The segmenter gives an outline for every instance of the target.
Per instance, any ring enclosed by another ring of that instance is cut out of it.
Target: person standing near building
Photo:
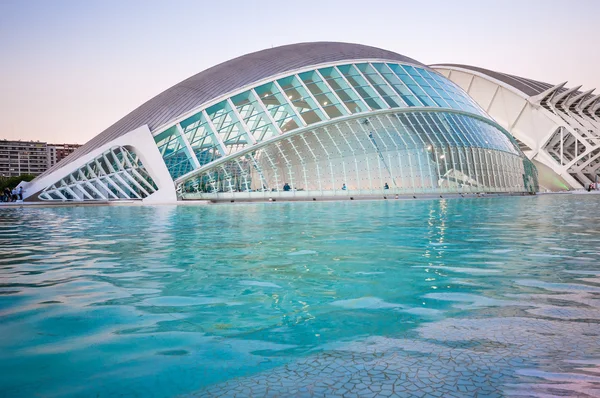
[[[22,201],[23,199],[23,188],[21,185],[18,190],[18,199]]]

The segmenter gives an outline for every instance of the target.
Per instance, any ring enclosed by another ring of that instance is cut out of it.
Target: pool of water
[[[413,201],[330,202],[197,206],[17,208],[0,210],[0,396],[92,397],[255,396],[326,396],[457,395],[600,395],[600,195],[558,195],[552,196]]]

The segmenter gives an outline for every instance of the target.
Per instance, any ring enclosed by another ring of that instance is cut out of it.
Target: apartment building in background
[[[76,149],[82,145],[75,144],[48,144],[48,155],[50,163],[49,162],[49,167],[52,167],[70,154]]]
[[[67,156],[80,146],[76,144],[49,144],[45,142],[33,141],[20,141],[0,140],[0,176],[7,177],[17,176],[25,174],[39,175],[54,165]]]

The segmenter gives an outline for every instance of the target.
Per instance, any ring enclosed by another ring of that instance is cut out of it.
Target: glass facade
[[[284,197],[301,197],[429,193],[521,192],[534,190],[537,183],[535,170],[510,139],[494,126],[473,116],[443,111],[390,112],[367,117],[360,117],[306,130],[232,158],[185,180],[180,187],[180,197],[198,199]]]
[[[536,170],[523,155],[510,135],[495,125],[484,111],[454,83],[425,67],[375,60],[361,62],[324,64],[260,82],[214,102],[152,133],[156,146],[175,185],[179,199],[290,196],[368,195],[379,194],[462,192],[521,192],[537,190]],[[44,200],[68,201],[144,199],[159,189],[131,147],[115,146],[44,190],[39,196]]]
[[[487,113],[457,85],[429,68],[406,61],[387,61],[378,57],[339,61],[328,54],[312,64],[310,57],[297,64],[238,75],[224,82],[211,78],[189,96],[176,96],[154,112],[168,122],[158,127],[148,119],[148,126],[156,148],[166,167],[167,175],[161,165],[154,182],[131,147],[116,146],[43,191],[39,196],[44,200],[99,200],[144,199],[156,191],[159,184],[165,190],[152,198],[204,199],[267,198],[271,196],[298,197],[427,193],[500,192],[537,192],[537,172],[510,134],[491,119]],[[125,140],[126,145],[138,145]],[[96,151],[85,156],[96,156]]]
[[[363,62],[334,65],[297,73],[258,85],[199,111],[186,119],[155,134],[155,142],[174,181],[222,157],[241,152],[251,146],[301,128],[306,128],[318,124],[322,125],[339,118],[344,118],[362,114],[367,115],[375,111],[416,107],[446,108],[488,117],[458,86],[436,73],[426,68],[395,63],[373,62]]]
[[[146,170],[137,155],[126,147],[117,146],[110,149],[46,189],[39,195],[40,199],[48,201],[104,201],[130,199],[135,200],[141,200],[156,192],[158,188]]]

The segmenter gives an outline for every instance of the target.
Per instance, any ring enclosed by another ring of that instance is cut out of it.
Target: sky
[[[469,64],[556,84],[567,81],[567,86],[583,85],[583,89],[600,88],[600,47],[597,40],[600,17],[600,0],[429,0],[425,1],[383,0],[322,0],[316,1],[208,0],[0,0],[0,139],[36,140],[54,143],[84,143],[146,101],[184,79],[212,66],[238,56],[274,46],[311,41],[339,41],[365,44],[397,52],[426,64],[443,63]]]

